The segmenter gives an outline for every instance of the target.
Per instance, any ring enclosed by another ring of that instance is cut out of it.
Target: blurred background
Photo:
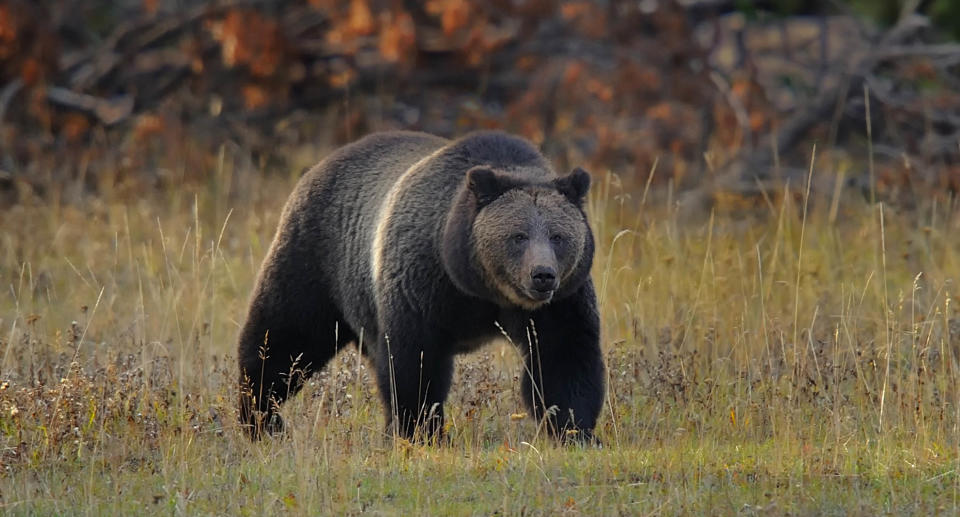
[[[695,210],[757,211],[803,187],[812,157],[818,165],[812,188],[836,197],[841,191],[909,209],[930,200],[950,203],[960,182],[960,2],[892,0],[617,0],[599,1],[523,0],[304,0],[284,2],[249,0],[3,0],[0,4],[0,207],[51,196],[69,201],[93,194],[129,194],[207,180],[225,151],[243,156],[249,175],[303,169],[299,156],[316,154],[374,131],[403,128],[455,137],[475,129],[498,128],[523,135],[538,144],[561,170],[580,164],[598,174],[612,172],[626,194],[625,203],[635,203],[649,185],[651,195],[686,203]]]

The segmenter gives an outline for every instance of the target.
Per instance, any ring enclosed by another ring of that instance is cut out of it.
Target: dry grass
[[[510,346],[499,343],[460,360],[448,409],[451,445],[427,448],[384,438],[381,410],[367,366],[353,353],[344,353],[283,410],[290,428],[287,438],[250,444],[236,426],[234,341],[257,267],[265,252],[293,177],[269,177],[237,170],[228,158],[203,185],[131,196],[108,192],[95,199],[17,206],[1,215],[0,255],[0,508],[9,513],[96,514],[162,513],[217,514],[663,514],[956,513],[960,507],[960,330],[955,297],[960,248],[951,237],[959,224],[952,211],[934,207],[905,214],[846,198],[833,224],[825,200],[812,199],[808,215],[786,195],[765,216],[745,219],[718,215],[703,223],[683,223],[674,209],[629,198],[610,175],[596,184],[590,210],[600,245],[594,273],[600,296],[609,373],[609,396],[598,431],[604,449],[561,448],[538,436],[519,399],[519,361]]]

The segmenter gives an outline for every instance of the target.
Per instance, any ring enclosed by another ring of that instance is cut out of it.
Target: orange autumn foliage
[[[470,3],[466,0],[431,0],[426,3],[426,11],[430,14],[440,18],[442,30],[447,37],[451,36],[467,24],[472,13],[472,8]]]
[[[367,0],[351,0],[347,23],[349,33],[360,36],[371,34],[375,28],[373,15]]]
[[[223,63],[229,67],[246,66],[254,77],[268,77],[277,73],[285,58],[285,41],[277,21],[265,17],[256,11],[236,9],[230,11],[221,23],[213,25],[211,31],[214,38],[220,43]]]
[[[415,27],[413,19],[408,13],[401,11],[393,13],[384,13],[381,17],[381,28],[378,50],[387,62],[396,63],[401,61],[415,49],[416,41]]]

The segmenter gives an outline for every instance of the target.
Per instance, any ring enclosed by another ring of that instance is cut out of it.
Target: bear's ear
[[[554,184],[557,190],[566,197],[576,206],[581,207],[590,186],[590,174],[578,167],[569,174],[554,180]]]
[[[477,201],[477,208],[485,206],[495,200],[506,191],[515,186],[515,183],[508,178],[500,174],[485,166],[477,166],[469,170],[467,174],[467,183],[470,190],[474,195]]]

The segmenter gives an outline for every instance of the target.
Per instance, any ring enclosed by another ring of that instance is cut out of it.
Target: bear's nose
[[[552,267],[544,266],[536,266],[532,272],[532,286],[535,290],[543,292],[548,291],[552,291],[556,289],[558,284],[555,271]]]

